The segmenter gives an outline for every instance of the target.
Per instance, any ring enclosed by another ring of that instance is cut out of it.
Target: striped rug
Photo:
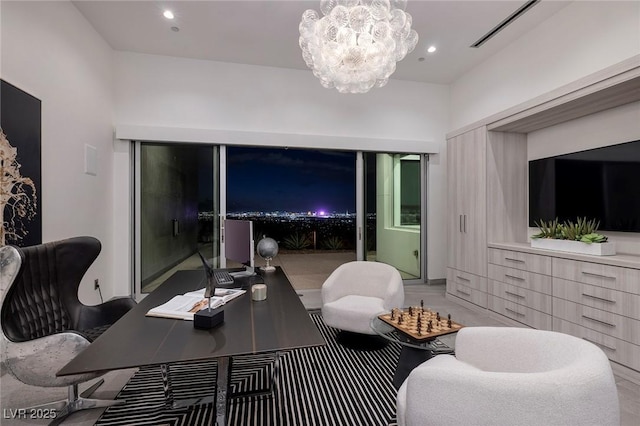
[[[395,401],[396,391],[391,383],[400,350],[398,345],[392,344],[374,351],[362,351],[345,348],[335,342],[336,330],[326,326],[319,314],[312,313],[311,317],[327,342],[326,346],[293,350],[282,354],[277,365],[275,391],[269,396],[235,398],[230,401],[229,425],[240,426],[385,426],[395,425]],[[164,408],[165,401],[159,367],[146,367],[140,369],[125,386],[116,398],[126,400],[128,404],[108,408],[95,425],[101,426],[168,425],[197,425],[213,423],[215,414],[211,404],[196,406],[188,409],[168,410]],[[171,380],[175,399],[210,395],[215,385],[216,373],[215,361],[171,365]],[[268,356],[234,357],[231,382],[231,392],[262,389],[269,385],[273,366],[272,357]]]

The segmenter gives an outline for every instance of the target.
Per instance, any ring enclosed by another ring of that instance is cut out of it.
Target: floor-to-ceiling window
[[[255,244],[264,236],[277,239],[281,251],[274,263],[284,268],[297,289],[319,288],[324,280],[338,265],[355,259],[381,261],[395,266],[407,281],[423,282],[426,275],[425,207],[426,203],[426,155],[408,154],[233,146],[219,146],[200,144],[136,143],[135,265],[137,294],[150,292],[178,269],[193,269],[201,267],[198,250],[217,266],[225,266],[221,218],[240,218],[253,220]],[[256,255],[256,266],[265,262]]]
[[[387,263],[397,268],[405,280],[422,280],[424,276],[426,258],[424,253],[426,244],[422,234],[426,197],[424,189],[426,170],[425,159],[419,154],[385,153],[369,152],[364,154],[364,171],[365,247],[365,259]]]
[[[324,278],[340,264],[356,259],[356,153],[352,151],[337,151],[229,146],[226,150],[226,218],[250,218],[254,223],[254,239],[257,243],[264,235],[273,238],[279,243],[280,253],[274,263],[283,267],[297,289],[319,288]]]

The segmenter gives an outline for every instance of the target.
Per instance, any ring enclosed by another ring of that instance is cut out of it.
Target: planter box
[[[593,243],[589,244],[578,241],[562,240],[545,238],[531,239],[531,247],[534,248],[567,252],[603,256],[612,255],[616,255],[615,247],[615,243],[611,242],[601,243]]]

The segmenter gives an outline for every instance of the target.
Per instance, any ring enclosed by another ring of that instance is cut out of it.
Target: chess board
[[[419,307],[414,307],[403,309],[394,308],[393,313],[386,313],[378,316],[379,319],[394,327],[398,331],[406,335],[419,342],[431,340],[436,337],[441,336],[459,331],[464,326],[456,322],[452,321],[449,327],[449,317],[445,316],[438,319],[439,314],[428,309]],[[431,321],[431,326],[429,331],[429,321]],[[403,319],[399,320],[401,314]],[[420,327],[417,326],[420,322]]]

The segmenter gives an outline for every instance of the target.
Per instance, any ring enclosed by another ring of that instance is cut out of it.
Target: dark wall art
[[[10,244],[23,247],[42,243],[41,180],[41,101],[7,82],[0,80],[0,221],[2,225],[0,232],[0,246]]]

